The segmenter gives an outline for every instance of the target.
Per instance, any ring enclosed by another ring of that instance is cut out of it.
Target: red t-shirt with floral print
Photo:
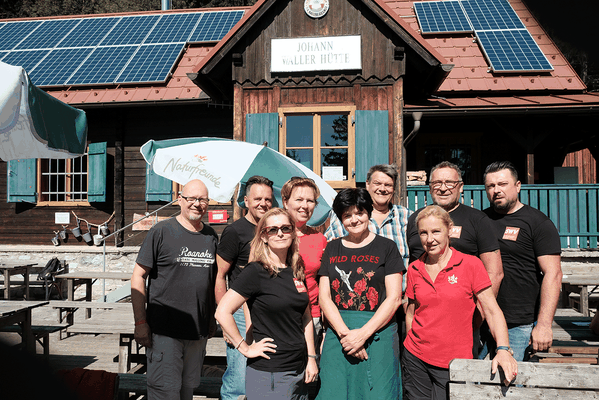
[[[337,239],[328,243],[321,260],[319,275],[329,277],[331,297],[339,310],[376,311],[386,297],[385,284],[385,276],[396,273],[400,273],[405,270],[404,263],[395,243],[391,240],[377,235],[372,242],[361,248],[349,248],[344,246],[341,239]]]

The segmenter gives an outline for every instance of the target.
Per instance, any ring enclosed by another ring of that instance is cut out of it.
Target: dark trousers
[[[449,400],[448,392],[449,370],[431,365],[419,359],[404,348],[402,363],[404,400]]]

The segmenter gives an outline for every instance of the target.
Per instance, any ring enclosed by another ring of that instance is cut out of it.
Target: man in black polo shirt
[[[247,211],[246,217],[241,218],[225,228],[221,236],[217,254],[218,272],[215,287],[216,302],[220,302],[226,291],[226,276],[229,281],[229,285],[234,281],[248,261],[250,250],[250,243],[255,234],[255,228],[262,217],[272,206],[273,192],[272,188],[273,182],[263,176],[253,176],[247,180],[244,201]],[[237,400],[239,396],[245,394],[245,376],[246,360],[244,356],[236,350],[225,336],[228,345],[226,350],[227,356],[227,369],[222,379],[221,394],[221,400]],[[234,315],[240,333],[245,338],[246,325],[243,311],[240,307]]]

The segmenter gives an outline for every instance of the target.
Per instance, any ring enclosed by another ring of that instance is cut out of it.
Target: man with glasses
[[[212,228],[201,221],[207,210],[209,203],[208,190],[201,180],[192,180],[184,186],[178,201],[181,211],[179,216],[158,223],[148,233],[139,251],[131,280],[131,294],[135,323],[134,337],[137,342],[146,347],[147,365],[147,387],[149,399],[193,399],[193,389],[199,386],[208,335],[216,328],[214,317],[215,308],[214,293],[214,284],[216,273],[216,257],[218,236]]]
[[[266,212],[271,209],[273,198],[272,181],[262,176],[253,176],[246,182],[244,202],[247,209],[246,215],[225,228],[221,236],[216,260],[218,268],[215,287],[216,302],[219,303],[227,290],[226,281],[227,277],[230,285],[241,272],[241,268],[245,266],[248,262],[250,250],[250,243],[254,237],[257,224]],[[236,400],[241,396],[245,395],[245,377],[246,359],[235,347],[225,334],[227,345],[226,351],[227,359],[227,368],[223,376],[221,390],[221,400]],[[246,324],[242,307],[234,313],[234,318],[240,333],[245,340]]]
[[[491,280],[493,293],[497,296],[503,276],[502,264],[498,241],[491,226],[491,221],[483,212],[461,203],[460,200],[463,189],[462,172],[458,166],[445,160],[432,168],[429,181],[430,193],[434,204],[440,206],[450,214],[454,224],[450,233],[450,246],[463,253],[479,257],[483,263]],[[416,260],[424,253],[416,225],[416,218],[422,208],[413,213],[408,222],[408,242],[410,253],[410,262]],[[473,356],[478,357],[479,341],[478,329],[475,329],[473,351]],[[482,321],[478,312],[475,316],[475,328],[479,327]]]
[[[406,267],[409,257],[408,248],[408,244],[406,240],[406,228],[411,211],[400,205],[393,205],[393,198],[396,191],[398,177],[398,173],[394,165],[384,164],[372,166],[369,170],[367,176],[366,188],[372,198],[373,204],[373,208],[372,215],[369,222],[369,230],[376,234],[393,240],[396,244]],[[325,236],[329,242],[334,239],[343,237],[348,235],[341,222],[331,210],[330,219],[330,224],[325,232]]]

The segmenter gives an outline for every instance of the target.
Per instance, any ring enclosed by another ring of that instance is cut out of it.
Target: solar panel
[[[54,48],[65,36],[69,32],[78,24],[81,22],[81,19],[61,19],[59,20],[47,20],[33,32],[24,40],[15,47],[15,49],[35,49]]]
[[[144,44],[170,43],[183,42],[187,41],[196,24],[201,17],[201,13],[189,13],[185,14],[164,14],[144,42]]]
[[[461,0],[461,3],[471,23],[474,30],[522,29],[526,28],[512,7],[507,0]]]
[[[2,59],[2,61],[8,64],[16,66],[22,66],[29,74],[33,69],[44,57],[50,53],[50,50],[32,50],[30,51],[13,51],[9,53],[7,51],[7,56]]]
[[[114,28],[106,38],[99,43],[103,46],[141,44],[160,18],[160,15],[147,15],[145,16],[138,16],[124,17],[120,18],[118,22]]]
[[[110,30],[118,22],[118,18],[110,17],[112,18],[88,18],[82,19],[80,23],[56,46],[60,48],[73,47],[80,47],[97,46]]]
[[[129,60],[137,48],[137,46],[119,46],[117,47],[97,47],[93,52],[80,66],[70,79],[65,84],[102,84],[113,83],[115,79]]]
[[[38,26],[42,24],[42,21],[25,21],[19,22],[7,23],[0,31],[0,50],[11,50],[28,35],[32,33]]]
[[[161,44],[157,45],[142,45],[138,51],[132,58],[116,80],[117,84],[127,82],[131,83],[138,82],[160,82],[165,81],[172,67],[178,58],[184,48],[184,44]]]
[[[496,72],[539,71],[548,71],[553,69],[551,65],[530,34],[526,29],[521,30],[487,31],[477,31],[476,34],[480,44],[491,65],[491,68]]]
[[[222,39],[243,16],[244,12],[242,11],[229,11],[227,12],[207,12],[202,14],[202,18],[194,31],[189,38],[188,42],[195,42],[218,41]]]
[[[62,85],[66,83],[67,78],[74,72],[81,63],[91,52],[92,48],[81,48],[77,49],[55,49],[36,67],[30,75],[32,81],[35,85],[42,86]]]
[[[415,2],[414,7],[420,26],[422,34],[435,33],[443,33],[470,32],[472,29],[462,8],[459,1],[440,1],[435,2]]]

